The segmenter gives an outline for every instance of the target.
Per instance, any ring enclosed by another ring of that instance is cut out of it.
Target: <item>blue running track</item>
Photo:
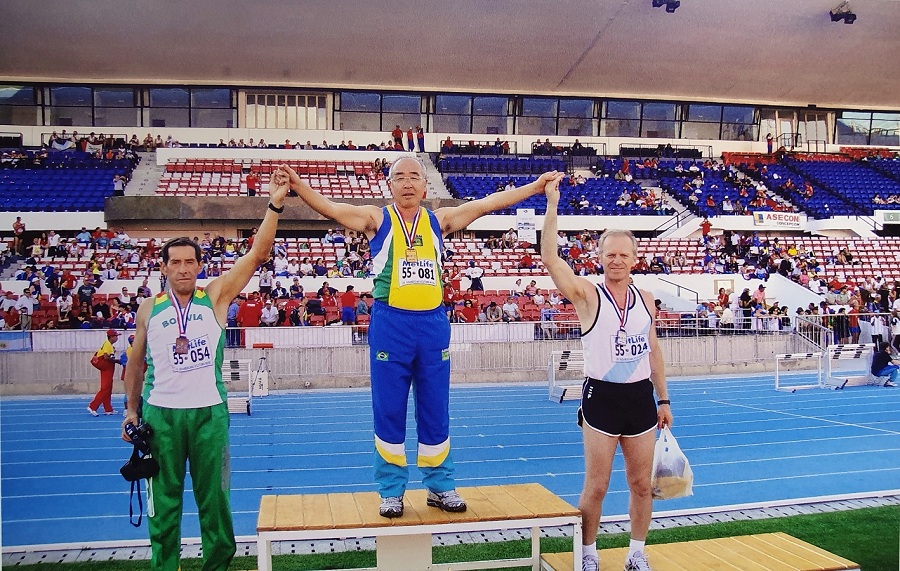
[[[655,503],[656,511],[699,511],[707,508],[896,490],[900,481],[900,388],[857,387],[841,391],[807,390],[792,394],[776,392],[771,376],[669,381],[675,424],[672,429],[695,471],[694,497]],[[0,468],[2,472],[2,537],[4,546],[134,541],[147,539],[146,523],[136,530],[128,522],[129,487],[117,471],[130,455],[130,446],[119,439],[121,416],[92,417],[84,410],[88,397],[7,397],[0,401]],[[372,482],[372,420],[368,390],[340,390],[280,394],[254,400],[254,416],[233,415],[231,432],[233,508],[237,536],[254,536],[260,497],[265,494],[294,494],[376,490]],[[581,434],[575,422],[576,402],[550,403],[545,385],[455,386],[451,392],[451,434],[460,486],[538,482],[575,505],[584,479]],[[621,455],[617,455],[605,516],[627,514],[627,494]],[[196,509],[187,481],[183,537],[199,537]],[[410,413],[407,444],[408,458],[414,462],[415,433]],[[412,488],[422,487],[417,469],[411,468]]]

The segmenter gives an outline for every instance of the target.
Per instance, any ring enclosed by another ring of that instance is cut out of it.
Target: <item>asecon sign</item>
[[[754,225],[760,227],[802,229],[805,220],[805,216],[800,214],[794,213],[766,211],[758,211],[753,213]]]

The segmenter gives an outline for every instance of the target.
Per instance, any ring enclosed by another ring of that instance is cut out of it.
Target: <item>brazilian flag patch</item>
[[[388,353],[384,351],[378,351],[376,354],[376,360],[381,361],[388,361],[389,357]]]
[[[450,359],[450,353],[449,349],[445,349],[443,350],[442,351],[442,361],[446,361]]]

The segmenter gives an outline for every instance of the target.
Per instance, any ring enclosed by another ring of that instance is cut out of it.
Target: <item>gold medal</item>
[[[407,248],[405,252],[405,260],[410,263],[414,263],[418,261],[417,254],[415,248]]]

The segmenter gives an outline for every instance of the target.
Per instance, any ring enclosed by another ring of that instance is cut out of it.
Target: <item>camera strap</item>
[[[131,488],[129,500],[129,522],[135,527],[140,527],[142,521],[143,511],[143,505],[142,501],[140,479],[131,482]],[[133,501],[135,490],[137,491],[138,505],[139,509],[137,522],[135,523],[133,516]]]

